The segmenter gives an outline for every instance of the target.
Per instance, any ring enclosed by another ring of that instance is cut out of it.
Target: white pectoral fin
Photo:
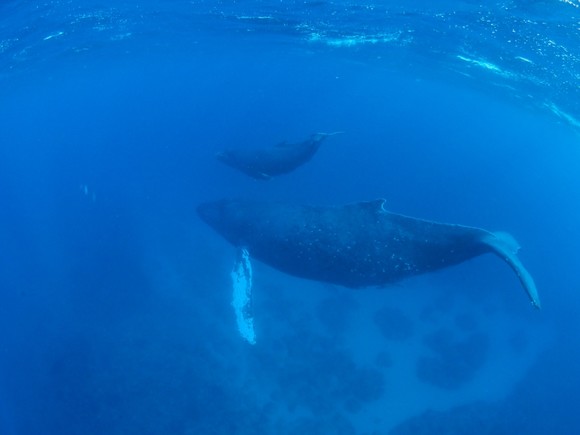
[[[252,268],[248,251],[244,248],[240,248],[231,275],[233,288],[232,303],[235,313],[238,330],[243,339],[253,345],[256,343],[252,303]]]

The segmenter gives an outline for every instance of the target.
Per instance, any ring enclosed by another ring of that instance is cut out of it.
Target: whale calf
[[[334,133],[317,133],[310,136],[307,140],[297,143],[288,143],[284,142],[272,147],[255,149],[244,149],[242,148],[225,150],[216,154],[216,157],[225,164],[238,170],[253,178],[261,180],[268,180],[275,176],[291,172],[311,159],[318,150],[321,143],[328,137],[342,132],[336,132]]]
[[[387,285],[408,277],[452,266],[486,253],[494,253],[506,262],[517,275],[533,306],[540,309],[540,302],[534,280],[516,256],[519,245],[509,234],[460,225],[439,223],[389,212],[385,208],[384,199],[338,206],[313,206],[266,202],[231,200],[222,200],[200,204],[196,211],[203,220],[234,246],[248,251],[249,255],[278,270],[299,277],[355,288]]]

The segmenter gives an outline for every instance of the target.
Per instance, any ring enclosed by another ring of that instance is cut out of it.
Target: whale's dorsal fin
[[[382,198],[378,198],[378,199],[354,203],[353,205],[370,210],[374,212],[378,212],[382,213],[387,212],[385,205],[386,203],[386,199]]]
[[[362,205],[371,209],[378,212],[386,212],[385,204],[387,203],[387,200],[383,198],[378,198],[370,201],[361,202],[361,206]]]

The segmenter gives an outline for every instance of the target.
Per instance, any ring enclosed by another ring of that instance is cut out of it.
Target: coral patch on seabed
[[[404,314],[401,310],[385,306],[375,312],[374,321],[385,339],[401,341],[411,338],[414,332],[414,325],[410,318]]]
[[[330,340],[320,337],[299,334],[291,337],[284,337],[281,345],[284,358],[277,358],[277,362],[271,369],[275,371],[274,376],[280,396],[290,411],[294,411],[300,408],[309,410],[314,413],[327,415],[336,411],[337,405],[351,412],[356,412],[361,405],[381,398],[385,388],[385,381],[382,374],[376,369],[359,366],[353,362],[350,355],[346,352],[336,347]]]
[[[316,316],[317,318],[328,333],[334,336],[341,334],[348,328],[351,314],[354,309],[356,309],[356,301],[344,294],[338,296],[328,297],[319,302],[316,308]]]
[[[444,389],[456,389],[475,377],[478,371],[485,363],[489,347],[489,338],[481,332],[474,332],[469,334],[464,338],[457,338],[450,329],[440,329],[434,333],[426,336],[423,341],[425,345],[430,351],[429,355],[422,355],[417,362],[416,375],[422,381]]]
[[[388,435],[431,435],[438,434],[453,435],[482,434],[489,434],[496,433],[491,431],[495,424],[494,422],[497,418],[497,413],[494,407],[481,403],[477,402],[471,404],[460,406],[447,413],[443,413],[434,411],[428,411],[421,415],[410,419],[390,431]]]

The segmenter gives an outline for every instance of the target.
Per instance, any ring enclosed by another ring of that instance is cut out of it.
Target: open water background
[[[0,434],[257,434],[282,433],[431,434],[578,433],[580,426],[576,408],[580,395],[577,311],[580,307],[578,263],[580,242],[579,21],[578,1],[507,2],[266,2],[168,1],[85,2],[73,1],[4,1],[0,6]],[[511,232],[522,245],[521,258],[536,280],[544,308],[539,312],[532,309],[512,272],[493,255],[383,289],[352,290],[292,278],[254,262],[254,303],[258,344],[249,346],[238,336],[230,303],[233,250],[196,217],[195,205],[224,196],[318,204],[336,204],[384,197],[390,210],[418,217]],[[258,147],[303,140],[315,131],[346,131],[327,140],[311,162],[288,175],[265,182],[253,181],[214,160],[215,153],[227,147]]]

